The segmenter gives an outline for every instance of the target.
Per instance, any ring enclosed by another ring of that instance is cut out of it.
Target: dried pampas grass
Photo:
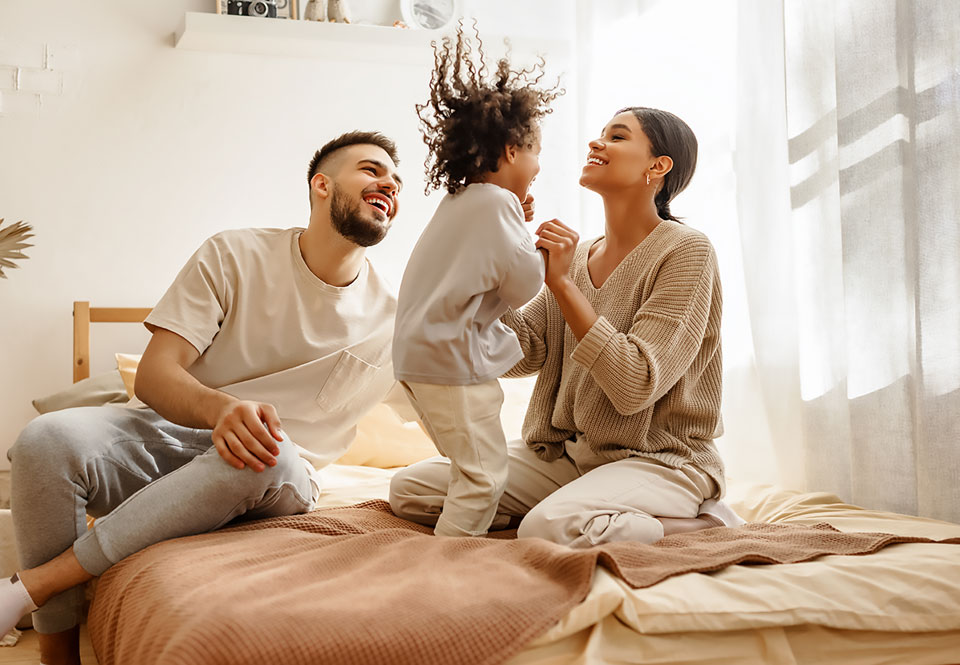
[[[21,250],[33,245],[25,241],[33,236],[31,226],[20,221],[3,228],[4,219],[0,217],[0,278],[8,278],[3,272],[4,268],[14,268],[18,267],[12,260],[28,258]]]

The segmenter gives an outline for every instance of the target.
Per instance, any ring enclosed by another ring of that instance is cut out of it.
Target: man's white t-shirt
[[[298,243],[302,228],[232,230],[217,234],[205,242],[189,260],[145,322],[149,329],[164,328],[182,336],[202,354],[188,370],[200,383],[243,399],[271,403],[277,408],[285,432],[299,446],[301,455],[317,470],[342,456],[354,439],[358,419],[383,399],[393,384],[390,347],[397,300],[366,259],[356,279],[346,287],[330,286],[314,275],[303,260]]]
[[[393,361],[397,380],[448,385],[467,385],[483,383],[495,379],[513,367],[523,356],[516,334],[499,319],[510,307],[518,308],[536,296],[544,282],[545,263],[528,231],[520,201],[513,192],[491,183],[475,183],[444,197],[413,250],[402,279],[393,345]]]

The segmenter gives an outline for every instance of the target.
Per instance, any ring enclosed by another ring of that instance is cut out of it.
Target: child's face
[[[533,181],[540,170],[540,165],[539,158],[541,150],[541,145],[539,137],[535,137],[531,145],[521,147],[518,151],[517,156],[514,166],[516,172],[515,176],[516,187],[514,191],[522,203],[525,199],[532,181]]]

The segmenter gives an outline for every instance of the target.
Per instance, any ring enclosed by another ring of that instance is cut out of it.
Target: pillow
[[[128,397],[133,399],[134,395],[134,387],[136,371],[141,358],[140,354],[131,354],[117,353],[115,356],[119,373],[123,381]]]
[[[87,406],[99,406],[111,403],[125,403],[130,399],[123,380],[117,369],[81,380],[68,388],[48,396],[35,399],[31,402],[39,414],[69,408]]]
[[[385,468],[406,466],[439,454],[432,441],[416,421],[404,422],[395,410],[387,403],[379,403],[357,423],[357,436],[348,450],[336,463],[346,465],[355,465]]]

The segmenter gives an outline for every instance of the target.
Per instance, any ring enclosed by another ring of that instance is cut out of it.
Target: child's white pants
[[[430,523],[435,525],[436,535],[461,536],[479,536],[487,532],[496,514],[499,502],[507,482],[507,447],[500,420],[503,393],[497,380],[473,385],[446,385],[411,382],[401,382],[429,434],[444,457],[434,480],[438,492],[434,516]]]

